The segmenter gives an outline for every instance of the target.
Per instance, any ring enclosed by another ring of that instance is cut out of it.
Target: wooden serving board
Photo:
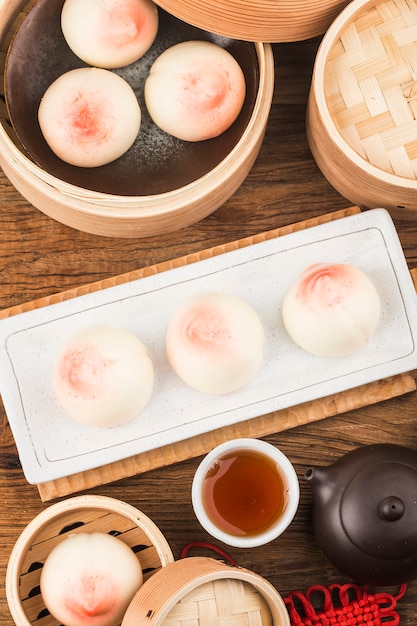
[[[215,446],[229,439],[241,437],[261,437],[378,402],[416,390],[416,381],[410,373],[405,373],[339,393],[248,420],[139,454],[120,461],[37,485],[41,499],[45,502],[151,470],[205,454]],[[4,310],[0,312],[0,319],[69,299],[88,293],[128,282],[195,262],[260,242],[359,213],[359,207],[352,207],[262,233],[186,256],[73,289]],[[417,270],[413,270],[412,275],[417,287]]]

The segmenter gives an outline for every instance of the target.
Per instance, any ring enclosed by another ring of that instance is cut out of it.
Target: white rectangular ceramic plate
[[[389,214],[384,209],[375,209],[216,256],[212,258],[10,317],[0,322],[0,390],[27,481],[36,484],[93,468],[221,427],[417,368],[416,336],[417,332],[417,298],[397,234]],[[52,384],[52,371],[56,357],[63,345],[75,332],[98,323],[123,327],[137,334],[146,346],[155,366],[155,386],[151,401],[140,415],[128,424],[108,429],[96,429],[80,425],[65,415],[56,401]],[[263,366],[252,382],[235,392],[219,396],[208,396],[191,389],[179,380],[169,366],[165,353],[165,333],[172,312],[186,298],[212,291],[221,291],[237,295],[253,306],[260,316],[266,330],[266,346]],[[322,358],[311,355],[296,346],[286,333],[281,320],[281,305],[284,294],[302,269],[315,262],[351,263],[363,270],[374,282],[381,299],[382,313],[379,327],[370,343],[357,354],[341,358]]]

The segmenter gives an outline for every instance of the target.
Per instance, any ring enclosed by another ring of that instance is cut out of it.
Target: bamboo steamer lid
[[[324,36],[315,61],[307,112],[307,136],[313,156],[324,175],[335,188],[351,202],[364,208],[385,207],[397,219],[417,219],[417,0],[354,0],[341,13]]]
[[[248,70],[251,98],[245,105],[245,115],[240,122],[238,133],[234,132],[232,146],[210,169],[189,182],[171,190],[147,195],[125,195],[98,191],[66,181],[41,166],[26,152],[13,129],[6,107],[0,108],[0,165],[12,184],[31,204],[50,217],[70,227],[93,234],[114,237],[146,237],[169,233],[197,222],[212,213],[229,199],[245,180],[257,157],[261,148],[269,116],[274,90],[274,60],[271,45],[260,42],[250,43],[244,42],[256,67],[251,63]],[[4,59],[18,28],[32,8],[38,9],[41,0],[0,0],[0,41]],[[214,34],[208,33],[208,37],[217,38]]]
[[[134,626],[145,623],[149,626],[185,626],[191,623],[197,626],[224,626],[232,624],[242,626],[290,626],[290,620],[284,601],[278,592],[268,581],[247,569],[231,566],[215,559],[204,557],[188,557],[170,564],[145,583],[137,593],[129,606],[122,622],[122,626]]]
[[[348,0],[282,0],[192,0],[156,0],[157,4],[179,18],[201,28],[226,36],[248,41],[277,42],[288,42],[304,40],[323,34],[337,15],[347,5]]]
[[[58,622],[49,615],[43,603],[39,588],[41,568],[50,551],[69,533],[86,532],[101,532],[110,533],[116,536],[134,550],[142,566],[144,582],[153,576],[157,571],[173,562],[173,555],[166,540],[154,522],[136,508],[122,501],[110,497],[86,495],[74,497],[52,505],[43,511],[29,523],[17,540],[10,556],[6,573],[6,595],[10,611],[16,626],[30,626],[38,624],[45,626],[58,626]]]

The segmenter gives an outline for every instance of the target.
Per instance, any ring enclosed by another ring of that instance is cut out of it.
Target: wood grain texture
[[[350,206],[351,202],[335,191],[318,169],[307,144],[305,119],[311,72],[319,40],[274,45],[276,84],[272,108],[261,152],[245,183],[227,203],[202,222],[171,235],[146,239],[118,240],[85,234],[55,222],[36,210],[19,195],[0,171],[0,310],[17,306],[67,290],[82,288],[89,284],[204,250],[306,219],[313,218]],[[293,462],[300,480],[301,496],[299,509],[291,526],[283,536],[266,547],[247,550],[229,549],[230,554],[243,566],[264,576],[283,594],[318,583],[347,582],[346,577],[331,566],[314,541],[311,525],[311,491],[302,476],[309,465],[327,465],[360,445],[383,442],[405,445],[417,450],[417,395],[412,392],[266,436],[266,440],[280,448]],[[201,457],[196,457],[93,488],[90,492],[122,499],[140,509],[154,521],[165,535],[177,560],[183,546],[192,540],[211,540],[200,527],[192,510],[190,494],[192,478]],[[42,502],[37,487],[25,482],[14,442],[4,410],[0,403],[0,626],[13,626],[5,595],[4,582],[9,554],[19,534],[36,515],[50,505]],[[410,269],[417,267],[417,221],[395,220]],[[414,624],[417,618],[417,581],[409,584],[407,592],[398,607],[402,624]],[[190,554],[208,554],[195,549]]]
[[[310,227],[340,219],[360,212],[359,207],[349,207],[338,211],[284,226],[211,248],[156,264],[102,280],[51,295],[5,309],[0,310],[0,320],[21,313],[46,306],[97,291],[123,284],[149,276],[194,263],[229,252],[305,229]]]

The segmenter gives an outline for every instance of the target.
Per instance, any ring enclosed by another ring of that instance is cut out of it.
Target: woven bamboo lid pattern
[[[290,626],[289,615],[282,597],[268,581],[247,569],[231,566],[221,561],[205,557],[189,557],[169,564],[158,572],[141,587],[130,604],[122,622],[122,626],[132,626],[145,623],[150,626]]]
[[[376,167],[396,175],[413,179],[417,177],[417,3],[412,0],[390,0],[366,5],[345,27],[329,52],[324,79],[324,89],[329,111],[339,131],[348,144],[360,155]]]
[[[272,625],[271,613],[266,602],[258,591],[247,582],[234,579],[224,579],[206,583],[188,594],[175,605],[163,621],[163,626],[185,626],[194,622],[200,626],[230,626],[231,622],[235,626],[268,626]]]
[[[320,170],[334,188],[353,204],[365,208],[386,208],[395,219],[417,219],[417,0],[352,0],[341,12],[328,29],[321,42],[315,59],[307,107],[306,132],[310,149]]]

